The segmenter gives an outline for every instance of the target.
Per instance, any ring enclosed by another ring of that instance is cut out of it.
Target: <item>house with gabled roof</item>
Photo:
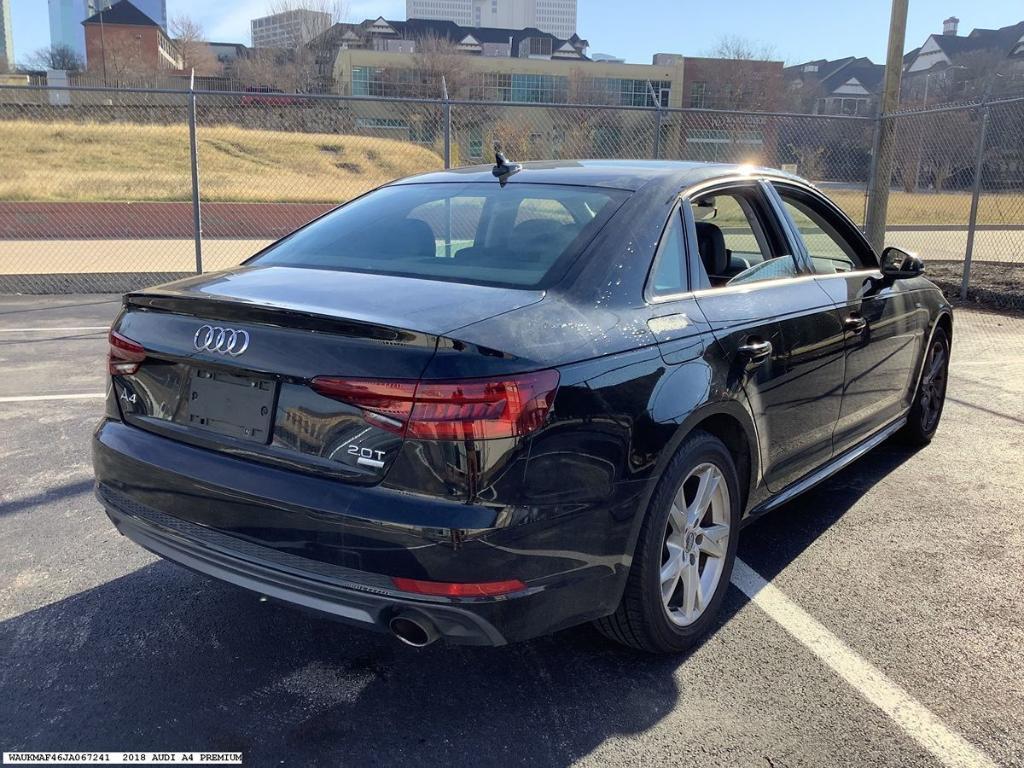
[[[380,17],[357,23],[337,23],[309,45],[320,48],[356,49],[411,53],[416,52],[416,42],[428,39],[445,40],[462,53],[492,57],[587,60],[586,51],[590,43],[575,34],[564,40],[535,28],[515,29],[461,26],[450,21],[426,19],[390,20]]]
[[[997,29],[975,28],[967,35],[958,35],[960,21],[956,16],[944,20],[942,34],[931,34],[920,47],[913,50],[904,57],[903,95],[923,103],[927,92],[929,105],[943,102],[973,100],[989,97],[1024,95],[1024,21]]]
[[[783,69],[784,80],[792,101],[800,105],[804,110],[816,114],[869,116],[877,113],[884,74],[884,65],[876,64],[867,58],[851,56],[835,60],[814,60]]]

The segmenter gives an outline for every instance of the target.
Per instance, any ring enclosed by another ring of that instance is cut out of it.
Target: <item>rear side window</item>
[[[286,238],[248,263],[378,273],[524,288],[537,287],[557,279],[628,196],[628,192],[598,188],[519,183],[474,183],[396,184],[361,197]]]
[[[677,207],[672,213],[666,226],[655,257],[655,264],[649,286],[650,292],[656,296],[661,296],[682,293],[686,288],[687,275],[685,265],[685,251],[682,221],[680,212]]]

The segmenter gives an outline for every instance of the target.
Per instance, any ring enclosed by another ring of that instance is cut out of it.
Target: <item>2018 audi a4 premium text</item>
[[[389,631],[413,646],[436,640],[497,646],[592,620],[609,637],[642,649],[669,653],[687,648],[710,627],[728,584],[741,527],[832,474],[895,433],[918,445],[930,441],[942,414],[952,329],[952,311],[915,256],[890,247],[877,257],[854,224],[818,190],[792,175],[740,166],[636,161],[580,161],[513,165],[501,158],[496,166],[432,173],[396,182],[349,202],[265,249],[239,267],[129,294],[110,334],[108,401],[93,441],[97,494],[119,531],[160,556],[267,596]]]

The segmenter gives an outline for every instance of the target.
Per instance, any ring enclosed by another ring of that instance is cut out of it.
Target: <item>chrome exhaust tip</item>
[[[391,619],[388,626],[393,635],[402,642],[410,646],[420,648],[427,646],[438,639],[439,633],[434,624],[424,617],[417,614],[404,613],[398,615]]]

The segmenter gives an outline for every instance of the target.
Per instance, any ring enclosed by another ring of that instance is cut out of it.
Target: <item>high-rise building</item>
[[[85,34],[82,22],[99,11],[108,8],[115,0],[49,0],[48,5],[51,47],[63,46],[72,50],[84,61],[86,52],[85,47]]]
[[[11,17],[11,0],[0,0],[0,72],[8,68],[14,70],[15,62]]]
[[[167,4],[166,0],[131,0],[129,1],[167,32]]]
[[[251,20],[252,47],[257,48],[293,48],[298,45],[307,43],[330,28],[333,22],[331,14],[304,9],[295,9]]]
[[[451,21],[462,26],[519,29],[533,27],[566,40],[576,32],[577,12],[577,0],[406,0],[406,14],[408,19],[430,19]]]

